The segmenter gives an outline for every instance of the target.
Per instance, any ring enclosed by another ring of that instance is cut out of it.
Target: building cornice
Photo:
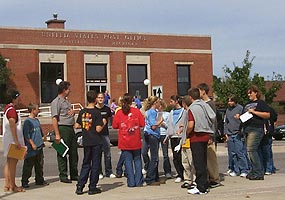
[[[78,51],[95,52],[93,51],[106,52],[132,52],[153,53],[184,53],[203,54],[212,54],[212,50],[194,49],[180,49],[158,48],[142,48],[120,47],[108,47],[86,46],[75,46],[53,45],[35,45],[13,44],[0,44],[0,48],[3,49],[7,48],[14,49],[31,49],[41,51],[72,51],[70,50]]]

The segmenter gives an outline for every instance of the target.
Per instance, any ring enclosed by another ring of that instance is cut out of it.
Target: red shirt
[[[142,145],[141,139],[140,128],[144,126],[145,124],[144,118],[139,109],[131,107],[130,111],[127,115],[123,113],[122,109],[118,110],[115,115],[113,120],[112,127],[115,129],[119,129],[118,138],[118,148],[122,150],[134,150],[141,149]]]
[[[207,141],[211,138],[210,137],[209,133],[199,132],[195,132],[193,127],[192,133],[191,131],[190,136],[190,141],[191,143],[200,142],[209,142]],[[195,122],[194,117],[191,111],[189,109],[188,114],[188,121],[194,121],[194,128],[195,126]]]
[[[13,104],[7,104],[4,109],[4,113],[5,113],[7,109],[9,109],[7,113],[6,114],[8,121],[10,118],[14,118],[16,121],[17,124],[18,120],[18,115],[15,108],[14,108]],[[8,108],[12,107],[11,109]]]

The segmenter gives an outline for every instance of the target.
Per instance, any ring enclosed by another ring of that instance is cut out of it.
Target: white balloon
[[[60,79],[56,79],[56,85],[59,85],[62,81],[62,79],[58,78]]]
[[[149,79],[145,79],[144,81],[144,85],[146,85],[146,86],[150,84],[150,80]]]

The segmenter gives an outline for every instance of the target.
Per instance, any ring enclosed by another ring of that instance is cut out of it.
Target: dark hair
[[[188,95],[190,96],[195,100],[200,99],[200,93],[199,89],[194,87],[195,88],[190,88],[188,91]]]
[[[205,83],[201,83],[196,87],[199,89],[204,90],[207,95],[209,91],[209,86]]]
[[[32,110],[33,110],[37,108],[38,106],[38,104],[30,103],[29,104],[27,107],[28,110],[31,114]]]
[[[104,99],[105,97],[105,93],[104,92],[100,92],[96,94],[98,95],[96,96],[97,98],[100,94],[103,95]]]
[[[61,94],[65,91],[63,90],[67,90],[70,86],[71,85],[70,82],[66,81],[61,81],[59,85],[58,86],[58,94]]]
[[[122,109],[123,113],[127,115],[130,111],[130,106],[132,103],[132,97],[128,94],[130,93],[126,93],[123,95],[122,102]]]
[[[87,92],[87,101],[90,103],[95,103],[96,102],[97,92],[93,90],[91,90]]]
[[[172,95],[170,98],[171,100],[178,101],[178,103],[182,108],[182,98],[178,95]]]
[[[188,108],[190,106],[191,102],[189,95],[185,95],[182,100],[182,102],[184,102],[187,106]]]
[[[227,98],[228,102],[230,100],[236,103],[238,103],[238,97],[235,95],[231,95]]]
[[[261,91],[260,90],[256,85],[252,85],[248,88],[247,92],[253,92],[258,93],[256,95],[257,99],[260,99],[262,95]]]
[[[12,103],[12,101],[16,99],[20,94],[19,91],[18,91],[15,89],[11,88],[7,90],[7,103]]]

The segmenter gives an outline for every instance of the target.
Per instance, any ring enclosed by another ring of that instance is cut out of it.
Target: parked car
[[[112,129],[114,128],[109,127],[109,132],[110,142],[113,146],[117,146],[118,144],[118,130],[116,129]],[[81,147],[83,147],[82,144],[82,133],[81,129],[77,129],[76,131],[75,129],[77,140],[78,145],[79,149]],[[143,135],[143,127],[141,130],[141,138]]]
[[[281,126],[277,126],[274,130],[273,134],[273,138],[276,140],[282,140],[285,135],[285,125],[279,125]]]

